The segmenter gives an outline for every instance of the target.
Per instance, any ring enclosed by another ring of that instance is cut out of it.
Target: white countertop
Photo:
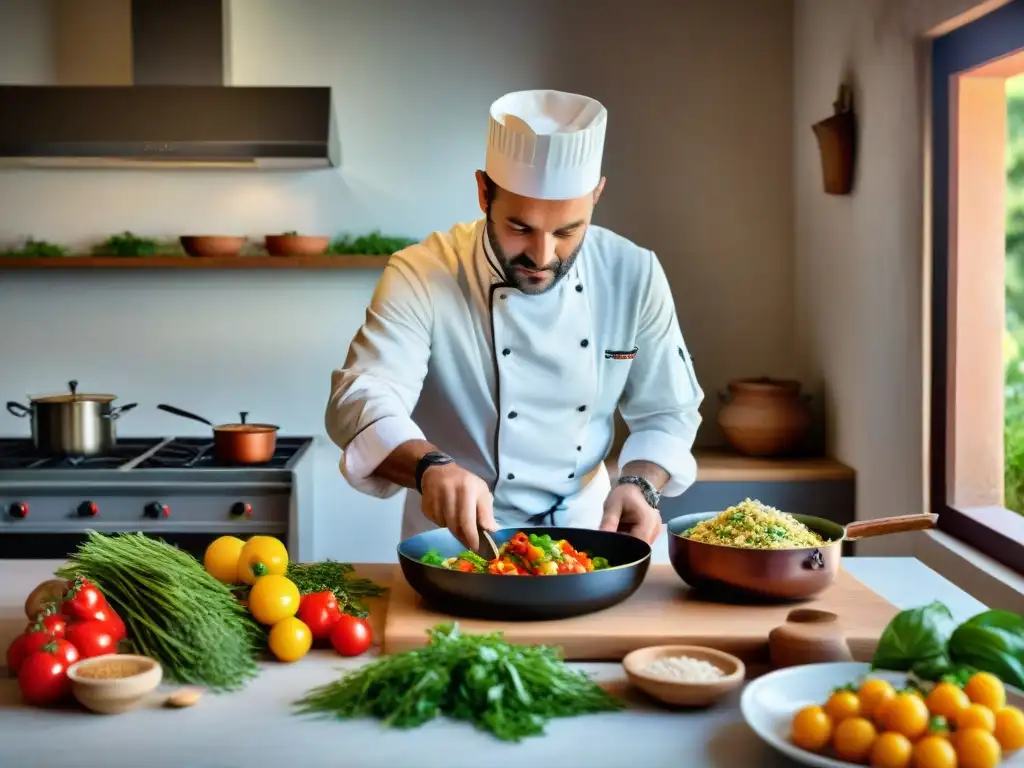
[[[360,664],[326,651],[316,651],[293,665],[266,664],[261,675],[242,692],[229,695],[206,695],[195,708],[181,710],[145,709],[118,716],[103,716],[77,711],[51,711],[21,706],[15,680],[0,679],[0,767],[59,766],[91,767],[186,766],[190,768],[232,768],[342,766],[349,768],[450,768],[489,765],[615,766],[710,768],[773,768],[796,765],[761,742],[743,722],[738,707],[739,691],[712,709],[697,713],[666,711],[630,693],[628,709],[623,712],[554,721],[544,735],[509,746],[465,724],[440,720],[410,731],[391,731],[370,720],[347,722],[306,719],[289,714],[290,704],[311,688],[336,678],[339,669]],[[913,558],[847,558],[843,563],[852,574],[902,609],[941,599],[960,622],[986,607]],[[29,591],[53,572],[53,561],[0,561],[0,640],[5,646],[24,625],[22,606]],[[624,679],[618,664],[573,664],[605,682]]]

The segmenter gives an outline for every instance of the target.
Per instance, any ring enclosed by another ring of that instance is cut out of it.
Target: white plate
[[[805,665],[778,670],[756,679],[747,685],[742,694],[740,705],[744,719],[760,738],[780,752],[801,764],[821,768],[850,768],[854,764],[802,750],[789,741],[789,730],[793,715],[803,706],[814,704],[824,704],[833,689],[855,682],[868,675],[885,679],[901,687],[907,676],[903,673],[871,671],[868,663],[849,662]],[[1018,750],[1000,763],[1000,768],[1024,768],[1024,750]],[[1008,703],[1024,709],[1024,693],[1016,689],[1007,688]]]

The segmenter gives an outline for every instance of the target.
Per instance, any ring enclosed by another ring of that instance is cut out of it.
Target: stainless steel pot
[[[110,451],[116,443],[115,421],[124,413],[136,407],[136,402],[117,407],[111,406],[117,395],[105,394],[83,394],[77,392],[78,382],[73,380],[69,384],[70,393],[30,398],[30,407],[14,401],[6,402],[7,410],[13,415],[19,417],[31,416],[32,434],[33,443],[38,451],[46,455],[81,457],[101,455]]]

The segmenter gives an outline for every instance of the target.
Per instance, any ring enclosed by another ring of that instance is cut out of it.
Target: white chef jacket
[[[507,284],[486,236],[485,218],[434,234],[391,257],[376,288],[364,323],[353,339],[343,368],[334,371],[325,420],[328,435],[344,451],[339,469],[354,489],[378,497],[390,497],[403,488],[371,475],[392,450],[410,439],[426,439],[486,482],[493,491],[495,520],[502,527],[544,525],[596,528],[610,485],[603,461],[612,446],[616,407],[631,431],[619,456],[619,467],[638,459],[658,464],[671,475],[662,495],[678,496],[694,482],[697,471],[691,448],[701,419],[697,409],[703,398],[679,327],[668,282],[655,254],[602,227],[591,225],[573,269],[549,292],[530,296]],[[409,490],[404,507],[402,538],[436,527],[421,514],[419,493]]]

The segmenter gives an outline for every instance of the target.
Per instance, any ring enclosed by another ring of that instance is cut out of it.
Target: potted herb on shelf
[[[29,237],[21,247],[4,250],[0,254],[5,257],[24,257],[28,258],[45,257],[61,257],[69,255],[66,247],[43,240],[36,240]]]
[[[143,257],[154,256],[158,251],[158,244],[156,240],[137,236],[128,231],[118,234],[112,235],[93,249],[93,256]]]
[[[328,250],[329,254],[344,255],[389,256],[417,242],[416,240],[399,236],[386,236],[381,234],[378,229],[368,234],[357,236],[341,235],[332,242]]]
[[[325,253],[330,243],[330,238],[325,236],[319,236],[299,235],[295,230],[276,235],[266,235],[265,240],[265,247],[270,256],[317,256]]]

